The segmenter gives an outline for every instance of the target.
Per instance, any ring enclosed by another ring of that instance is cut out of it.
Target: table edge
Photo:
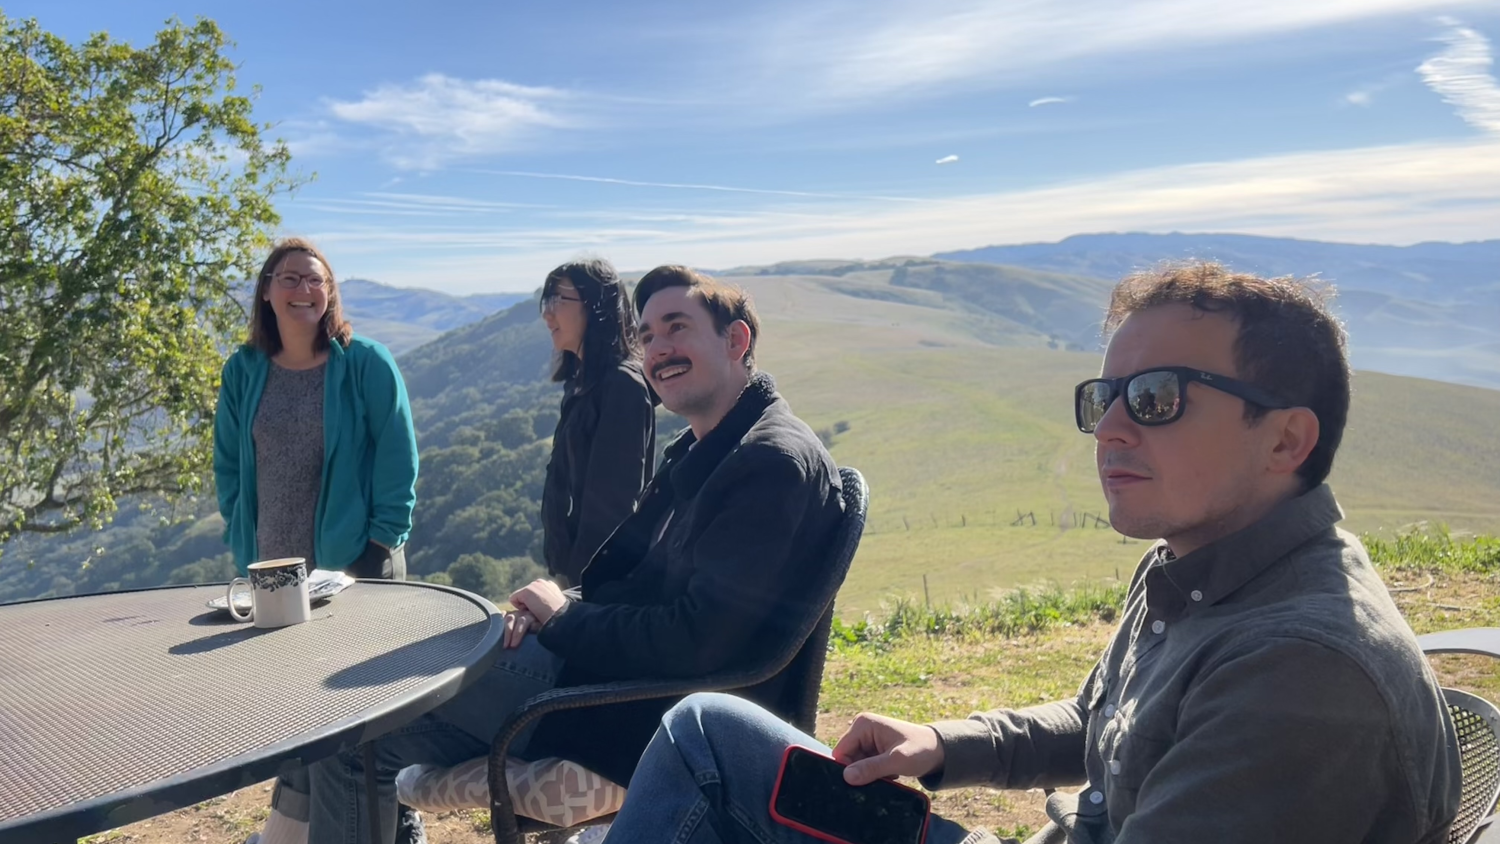
[[[357,746],[397,728],[444,703],[472,684],[499,656],[503,639],[503,616],[488,598],[453,587],[416,581],[357,580],[357,584],[385,588],[423,588],[445,592],[466,599],[486,612],[490,626],[464,663],[440,672],[424,685],[311,732],[206,766],[143,784],[135,788],[0,822],[0,844],[54,840],[71,841],[184,808],[270,778],[289,760],[296,758],[304,765]],[[223,586],[228,583],[180,584],[12,602],[1,607],[131,593]]]

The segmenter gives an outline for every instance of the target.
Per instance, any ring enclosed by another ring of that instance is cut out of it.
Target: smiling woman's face
[[[328,306],[328,270],[318,259],[304,252],[290,252],[282,260],[267,284],[263,296],[271,305],[277,321],[277,327],[285,343],[289,334],[299,336],[318,326]],[[288,287],[283,283],[288,280],[295,281],[295,287]]]

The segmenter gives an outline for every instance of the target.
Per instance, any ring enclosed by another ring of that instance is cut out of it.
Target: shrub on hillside
[[[476,553],[470,553],[462,556],[446,570],[452,586],[481,595],[496,603],[504,603],[512,592],[536,579],[546,575],[545,569],[528,557],[510,557],[499,559]]]

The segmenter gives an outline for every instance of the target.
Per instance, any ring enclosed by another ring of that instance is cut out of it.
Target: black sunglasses
[[[1186,367],[1159,367],[1116,378],[1101,378],[1084,381],[1075,389],[1075,412],[1078,428],[1085,433],[1093,433],[1115,398],[1125,395],[1127,413],[1133,421],[1142,426],[1156,426],[1168,424],[1180,418],[1184,410],[1184,397],[1188,383],[1198,383],[1242,399],[1252,404],[1269,409],[1283,409],[1293,406],[1250,384],[1230,377]]]

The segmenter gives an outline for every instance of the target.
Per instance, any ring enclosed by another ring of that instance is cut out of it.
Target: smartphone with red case
[[[770,815],[776,822],[832,844],[923,844],[928,826],[931,802],[924,793],[890,780],[879,780],[863,786],[851,786],[843,778],[845,765],[825,755],[794,745],[785,752],[770,805]]]

